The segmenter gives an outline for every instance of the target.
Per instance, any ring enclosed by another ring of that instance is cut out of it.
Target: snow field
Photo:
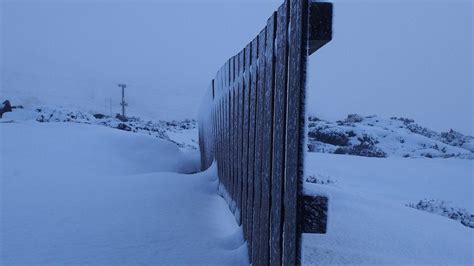
[[[170,264],[203,265],[245,265],[247,261],[246,247],[241,231],[226,203],[217,193],[218,185],[214,169],[196,174],[177,174],[193,172],[198,169],[198,158],[195,152],[182,153],[174,143],[155,138],[100,126],[70,123],[40,123],[33,121],[0,124],[1,163],[0,176],[1,192],[0,265],[50,265],[81,264],[104,265]]]

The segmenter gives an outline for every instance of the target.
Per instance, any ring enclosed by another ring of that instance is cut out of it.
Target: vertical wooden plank
[[[223,116],[223,109],[222,96],[220,93],[219,96],[218,100],[219,108],[218,106],[219,112],[219,123],[218,127],[219,149],[219,161],[218,163],[222,165],[221,167],[221,171],[219,174],[219,181],[222,182],[221,178],[225,177],[224,176],[225,170],[225,166],[223,158],[223,148],[224,150],[223,139],[224,134],[223,127],[223,120],[222,122]]]
[[[215,81],[217,77],[217,75],[212,81],[212,86],[215,93],[215,98],[213,101],[213,106],[215,110],[214,111],[215,115],[215,119],[218,119],[218,110],[216,106],[216,104],[218,101],[217,89],[217,85]],[[214,138],[217,142],[217,146],[219,143],[218,140],[219,136],[218,125],[218,121],[214,120],[213,124],[214,124],[215,127]],[[215,156],[217,162],[220,150],[220,149],[216,146]],[[218,174],[220,174],[220,170],[222,169],[222,165],[219,166],[219,163],[218,165]]]
[[[287,97],[287,115],[285,168],[284,193],[284,227],[283,250],[283,265],[290,265],[299,264],[299,258],[300,250],[297,216],[297,201],[300,188],[302,165],[303,138],[304,128],[304,118],[302,119],[304,112],[302,104],[305,87],[305,75],[307,51],[307,42],[306,38],[307,30],[308,0],[290,0],[290,7],[289,51],[289,71]]]
[[[232,85],[231,81],[233,76],[233,65],[234,63],[233,58],[230,58],[228,68],[226,72],[228,73],[226,80],[228,85],[229,97],[229,113],[228,111],[229,119],[229,151],[230,149],[229,156],[229,165],[230,169],[229,176],[229,187],[227,187],[227,190],[233,200],[234,196],[234,160],[233,155],[235,145],[233,142],[234,138],[233,121],[234,108],[233,99],[234,101]]]
[[[232,121],[232,133],[233,131],[231,142],[232,140],[232,168],[233,166],[232,173],[232,197],[234,204],[231,209],[235,215],[236,208],[237,184],[238,180],[237,179],[237,151],[238,147],[237,136],[237,97],[236,78],[236,74],[238,63],[238,56],[233,56],[232,59],[232,64],[231,77],[230,84],[232,92],[232,109],[231,113]]]
[[[213,117],[212,121],[213,131],[213,136],[215,148],[214,159],[216,161],[217,165],[217,169],[218,175],[220,174],[222,167],[219,163],[220,142],[219,139],[219,128],[218,130],[219,122],[219,109],[218,100],[214,99],[212,104],[213,110]]]
[[[247,172],[248,178],[248,195],[249,195],[247,207],[248,211],[247,217],[248,227],[248,238],[247,236],[249,251],[249,259],[253,258],[253,210],[255,189],[254,182],[255,177],[254,171],[255,149],[255,140],[256,118],[256,94],[257,74],[257,70],[256,65],[258,53],[258,38],[256,38],[252,41],[251,60],[250,74],[249,93],[249,149],[248,153],[249,160]]]
[[[264,91],[265,65],[264,55],[265,53],[265,45],[266,29],[263,29],[259,35],[258,60],[257,89],[256,129],[255,152],[254,184],[254,204],[253,215],[254,219],[253,224],[253,252],[254,250],[252,261],[254,262],[258,261],[260,255],[260,249],[262,244],[260,240],[260,219],[261,197],[262,192],[261,189],[261,181],[262,177],[261,173],[262,159],[262,141],[264,133],[262,129],[263,121],[263,103]]]
[[[251,42],[245,47],[245,62],[243,84],[243,144],[242,167],[243,190],[242,199],[242,217],[243,223],[244,236],[248,241],[248,218],[247,209],[249,197],[248,194],[249,189],[248,186],[248,174],[249,136],[249,120],[250,98],[249,92],[250,70]]]
[[[218,143],[218,147],[216,149],[216,159],[218,166],[218,176],[222,176],[223,169],[223,165],[221,159],[221,137],[220,110],[220,93],[218,84],[217,75],[216,76],[213,80],[213,84],[215,89],[215,99],[214,103],[217,107],[217,115],[216,128],[217,128],[216,132],[216,136],[215,136]]]
[[[238,131],[238,79],[239,63],[240,65],[239,58],[239,54],[234,56],[235,63],[234,66],[234,78],[233,82],[234,98],[234,111],[233,115],[234,119],[233,125],[234,131],[234,141],[233,139],[234,147],[234,162],[233,160],[234,166],[234,198],[233,196],[234,204],[234,214],[236,214],[237,222],[239,222],[238,211],[238,194],[239,184],[238,186],[239,180],[238,173],[239,169],[238,164],[238,155],[239,145],[238,138],[239,140]]]
[[[229,152],[230,149],[229,144],[230,131],[229,130],[229,93],[227,90],[222,96],[223,105],[222,124],[223,122],[224,134],[223,141],[224,149],[223,153],[224,153],[223,159],[225,162],[226,167],[224,169],[225,188],[228,192],[229,188],[230,177],[229,175],[230,171]]]
[[[244,59],[245,49],[239,53],[238,58],[239,63],[238,66],[237,89],[237,132],[238,136],[237,157],[237,181],[238,179],[237,188],[237,196],[236,200],[237,206],[239,210],[238,214],[238,218],[239,224],[242,224],[242,192],[243,187],[242,168],[242,159],[243,137],[243,102],[242,98],[243,94],[243,81]]]
[[[272,157],[273,119],[273,102],[274,80],[274,40],[276,21],[275,23],[276,16],[275,12],[268,20],[266,28],[266,34],[264,58],[265,65],[264,69],[265,73],[263,84],[263,106],[262,119],[263,123],[262,152],[261,191],[260,228],[261,247],[260,250],[260,265],[269,265],[270,214],[271,186],[271,175],[272,167],[271,163]]]
[[[207,125],[209,132],[205,132],[211,140],[209,144],[211,150],[218,147],[213,147],[218,143],[214,143],[214,139],[215,133],[216,130],[214,120],[215,122],[216,117],[217,109],[213,102],[211,102],[211,106],[210,107],[211,111],[210,116],[210,125]],[[212,161],[213,158],[217,157],[217,154],[212,154],[212,152],[210,152],[206,159],[206,169],[211,165]],[[211,84],[208,88],[211,92],[211,98],[212,96],[212,82]],[[217,171],[219,174],[219,165],[217,165]]]
[[[201,165],[201,171],[203,167],[203,155],[204,151],[203,144],[203,137],[202,128],[203,126],[201,121],[199,119],[198,123],[199,129],[198,128],[199,136],[199,144],[201,160],[200,159]]]
[[[237,181],[238,183],[237,176],[237,151],[238,147],[237,136],[237,87],[235,82],[238,63],[238,57],[234,55],[233,60],[232,69],[231,75],[230,84],[232,91],[232,133],[233,131],[232,144],[233,147],[232,152],[232,163],[233,167],[232,176],[232,200],[234,201],[234,205],[232,206],[234,214],[236,213],[236,206],[235,204],[237,196]]]
[[[228,148],[229,150],[228,141],[229,136],[228,121],[228,114],[227,116],[228,108],[228,92],[226,88],[222,86],[223,96],[222,94],[223,112],[223,149],[224,147],[223,154],[223,158],[225,165],[224,170],[224,174],[223,178],[224,180],[224,184],[227,188],[228,184],[229,178],[228,174],[230,165],[229,167]],[[221,79],[222,84],[224,80],[222,76]]]
[[[223,88],[223,98],[222,96],[223,103],[223,107],[224,111],[222,120],[223,120],[224,135],[223,139],[224,149],[223,153],[224,153],[223,159],[225,162],[224,175],[225,183],[225,187],[227,191],[229,189],[230,177],[229,173],[230,171],[230,160],[229,156],[230,144],[229,146],[230,134],[231,132],[229,126],[229,91],[227,88]],[[222,76],[222,82],[223,84],[225,79]],[[223,69],[222,73],[225,73],[224,69]]]
[[[216,157],[217,144],[216,139],[216,132],[217,130],[215,120],[216,122],[216,112],[217,112],[214,100],[214,91],[213,82],[211,79],[211,86],[210,84],[211,91],[212,101],[211,99],[211,104],[210,109],[211,107],[211,118],[210,125],[208,125],[209,129],[210,129],[209,136],[212,140],[211,147],[211,151],[212,149],[211,155],[209,159],[209,166],[211,166],[213,162],[213,161]]]
[[[226,134],[226,162],[227,166],[226,181],[226,190],[229,191],[230,187],[231,178],[230,174],[231,170],[231,160],[230,156],[231,146],[229,142],[230,142],[231,137],[230,118],[230,91],[228,85],[229,69],[230,65],[228,60],[225,67],[223,70],[224,74],[223,75],[223,81],[225,93],[225,106],[226,110],[225,117],[225,125],[227,133]]]
[[[224,184],[225,171],[226,167],[225,160],[225,151],[224,153],[225,144],[223,140],[225,131],[224,132],[223,111],[223,94],[224,96],[223,90],[221,86],[220,75],[220,69],[216,78],[216,82],[219,100],[220,108],[220,116],[219,137],[221,144],[221,148],[219,158],[220,156],[220,162],[222,165],[222,171],[219,176],[219,181]]]
[[[234,58],[234,74],[232,84],[233,93],[234,97],[233,102],[233,129],[234,133],[233,138],[233,143],[234,147],[233,152],[233,161],[234,169],[233,176],[234,180],[233,185],[233,199],[234,203],[233,210],[238,222],[238,215],[236,215],[238,211],[237,209],[238,185],[238,126],[237,128],[238,122],[238,84],[237,79],[239,59],[237,54]]]
[[[288,39],[288,1],[284,1],[286,2],[278,9],[277,16],[276,45],[275,49],[276,53],[275,71],[276,81],[275,79],[274,113],[273,148],[272,165],[272,201],[271,212],[270,235],[271,242],[270,255],[270,265],[282,265],[282,259],[283,211],[282,207],[284,166],[285,146],[286,116],[286,98],[287,80],[288,62],[287,55],[288,47],[287,43]]]
[[[223,184],[224,184],[225,180],[225,171],[226,167],[225,160],[225,145],[224,140],[225,136],[224,119],[224,99],[223,94],[220,94],[219,99],[219,137],[220,145],[219,160],[222,165],[222,171],[219,176],[219,182]]]
[[[215,77],[214,81],[214,85],[216,94],[215,103],[213,104],[217,105],[217,127],[216,138],[218,142],[219,147],[216,154],[217,158],[216,157],[217,162],[220,167],[220,168],[218,173],[220,178],[221,177],[224,171],[224,165],[222,159],[222,128],[221,114],[222,110],[221,105],[221,92],[218,83],[218,81]]]

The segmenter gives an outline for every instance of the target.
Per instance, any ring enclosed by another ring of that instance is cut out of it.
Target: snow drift
[[[40,123],[34,120],[0,123],[0,222],[0,265],[161,265],[166,264],[245,265],[247,261],[246,247],[241,231],[225,202],[217,193],[218,187],[214,169],[194,175],[177,174],[195,172],[200,168],[196,150],[183,152],[177,145],[167,140],[91,124],[65,122],[49,123]]]

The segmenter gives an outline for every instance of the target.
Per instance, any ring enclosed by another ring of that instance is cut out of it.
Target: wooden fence
[[[232,199],[233,211],[243,228],[244,236],[248,244],[250,259],[253,265],[294,265],[300,263],[300,238],[302,232],[317,232],[325,229],[325,221],[314,221],[320,219],[325,219],[323,211],[310,202],[320,205],[328,204],[324,199],[306,199],[302,192],[305,111],[304,106],[307,57],[332,39],[332,3],[314,3],[307,0],[286,0],[268,20],[266,27],[241,51],[226,62],[213,79],[207,92],[199,114],[199,139],[202,169],[208,168],[215,159],[220,181]],[[310,215],[304,213],[314,209]]]

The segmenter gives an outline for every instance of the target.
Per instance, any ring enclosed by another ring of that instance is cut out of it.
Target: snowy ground
[[[0,123],[0,175],[1,193],[0,260],[0,265],[44,265],[85,264],[102,265],[213,264],[217,265],[234,264],[245,264],[247,260],[246,249],[241,232],[225,201],[217,193],[217,182],[214,170],[192,175],[179,173],[189,173],[197,170],[198,159],[195,152],[184,153],[173,143],[155,138],[100,126],[72,123],[40,123],[33,120],[11,123]]]
[[[460,159],[432,159],[424,158],[416,159],[396,158],[371,158],[355,156],[314,153],[308,153],[306,160],[306,174],[313,183],[305,182],[306,193],[329,195],[329,214],[327,235],[303,235],[304,263],[324,265],[331,264],[399,264],[450,265],[454,264],[469,265],[474,264],[474,229],[463,225],[458,221],[439,215],[407,207],[409,203],[416,203],[424,199],[434,199],[448,202],[453,207],[465,209],[472,214],[474,210],[473,188],[473,161]],[[318,177],[321,181],[315,182]]]
[[[247,263],[246,246],[239,228],[225,201],[219,195],[215,169],[196,174],[183,174],[197,172],[199,160],[195,148],[196,130],[192,127],[180,130],[183,125],[163,122],[150,123],[137,120],[127,123],[133,130],[129,131],[113,128],[120,123],[111,118],[98,119],[87,113],[45,109],[40,112],[44,122],[38,122],[38,112],[30,110],[16,110],[0,120],[0,265],[63,264],[149,264],[192,264],[241,265]],[[303,263],[325,265],[332,264],[451,264],[472,265],[474,261],[474,229],[467,226],[474,220],[473,177],[474,161],[457,158],[404,158],[400,156],[377,158],[309,152],[305,164],[305,192],[309,194],[323,194],[329,197],[329,217],[327,235],[303,235]],[[465,224],[452,215],[463,212]]]

